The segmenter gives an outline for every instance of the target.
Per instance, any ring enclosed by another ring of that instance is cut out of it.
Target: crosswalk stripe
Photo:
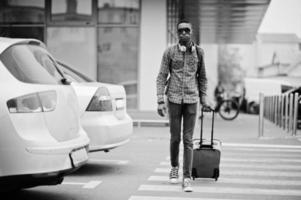
[[[255,162],[272,163],[285,163],[289,162],[294,163],[301,163],[301,159],[293,159],[277,158],[245,158],[247,157],[241,158],[236,158],[222,157],[221,160],[221,162],[225,161],[238,162],[251,162],[251,163]]]
[[[218,187],[194,186],[192,191],[199,193],[211,193],[216,194],[220,193],[227,194],[234,194],[255,195],[267,195],[272,196],[270,195],[287,196],[301,196],[301,190],[275,189],[269,189],[249,188],[244,188],[224,187]],[[174,192],[183,192],[183,191],[180,185],[142,185],[137,189],[140,191],[155,191]]]
[[[273,159],[277,158],[282,159],[290,159],[301,160],[301,152],[297,154],[281,153],[274,153],[267,152],[269,153],[263,152],[227,152],[225,153],[221,153],[221,157],[224,158],[224,157],[245,158],[258,158]],[[179,157],[182,158],[183,156],[182,152],[181,154],[180,152]],[[171,158],[169,157],[168,157],[166,158]]]
[[[301,165],[296,165],[276,164],[271,165],[270,163],[249,163],[235,163],[227,162],[223,162],[220,164],[220,168],[245,168],[260,169],[275,170],[273,169],[286,170],[300,170],[301,172]],[[170,162],[163,161],[165,162],[160,162],[160,165],[163,166],[170,166]]]
[[[299,145],[281,145],[265,144],[255,144],[239,143],[222,143],[222,146],[234,148],[241,147],[247,147],[258,148],[256,149],[261,148],[270,148],[287,149],[301,149],[301,146]]]
[[[102,183],[102,181],[90,181],[90,182],[84,185],[83,188],[88,189],[93,189],[97,187],[98,185]]]
[[[245,170],[234,170],[230,169],[232,170],[224,170],[220,172],[222,176],[223,175],[230,175],[235,176],[233,175],[246,176],[261,176],[278,177],[301,177],[301,172],[293,172],[289,171],[285,172],[281,171],[263,171]],[[168,168],[156,168],[155,171],[157,173],[169,173],[170,169]],[[182,169],[178,170],[181,171],[181,170]],[[180,171],[179,173],[181,173]]]
[[[301,197],[301,153],[301,146],[287,145],[253,144],[222,143],[222,153],[220,165],[220,176],[218,180],[210,179],[197,179],[192,183],[194,192],[210,195],[209,197],[200,197],[196,196],[189,198],[189,196],[177,196],[174,192],[183,192],[181,184],[167,184],[169,179],[168,175],[170,171],[170,157],[168,156],[165,161],[160,162],[160,167],[155,169],[154,174],[147,179],[150,184],[143,184],[138,188],[139,194],[154,192],[166,192],[167,196],[156,196],[165,193],[153,193],[157,195],[143,195],[131,196],[128,200],[230,200],[231,195],[241,195],[240,198],[234,200],[251,199],[253,195],[260,195],[264,199],[263,195],[270,196],[277,196],[280,198],[292,196],[293,197]],[[183,158],[183,148],[180,148],[179,160],[182,167]],[[223,198],[219,195],[217,198],[215,194],[223,194],[228,195]],[[181,166],[179,170],[179,175],[183,174]],[[183,178],[179,176],[179,181]]]
[[[255,158],[257,157],[250,158],[245,156],[243,157],[237,158],[229,157],[225,157],[221,156],[221,162],[227,161],[232,162],[246,162],[251,163],[255,162],[264,163],[289,163],[287,162],[294,163],[301,163],[301,158],[299,159],[293,159],[287,158],[289,159],[283,158],[275,158],[265,157]],[[179,155],[179,161],[182,162],[183,158],[183,156]],[[170,159],[169,155],[166,159],[168,162]]]
[[[232,200],[230,199],[226,199],[222,198],[224,199],[216,198],[206,198],[206,197],[204,198],[200,197],[200,198],[178,197],[161,196],[132,196],[128,199],[131,200]],[[243,200],[241,199],[234,199],[237,200]]]
[[[87,189],[93,189],[95,188],[103,182],[101,181],[90,181],[86,183],[80,182],[73,182],[63,181],[62,184],[65,185],[82,185],[82,188]]]
[[[209,184],[213,182],[218,185],[226,183],[235,184],[240,184],[261,185],[288,186],[301,186],[301,181],[297,180],[289,180],[269,179],[263,179],[253,178],[255,179],[247,178],[230,178],[220,177],[217,182],[213,179],[196,179],[196,183],[198,184],[202,183],[207,184]],[[168,182],[168,176],[150,176],[147,181],[164,182]],[[179,180],[181,180],[181,177],[179,177]]]
[[[247,163],[248,164],[242,163],[233,163],[223,162],[222,164],[221,162],[220,168],[246,168],[259,169],[276,170],[274,169],[283,170],[300,170],[301,172],[301,165],[288,165],[282,164],[284,165],[278,164],[274,164],[272,165],[268,163],[267,164],[263,163],[259,164]]]
[[[281,153],[277,153],[255,152],[228,152],[221,155],[224,157],[246,157],[250,158],[254,157],[259,158],[288,158],[292,159],[292,158],[301,160],[301,154],[295,154]]]
[[[110,163],[115,163],[119,165],[125,165],[129,163],[129,161],[127,160],[117,160],[101,159],[91,158],[90,157],[89,162],[101,163],[102,164],[108,163],[112,164]]]
[[[273,148],[269,149],[250,148],[239,147],[237,148],[226,147],[222,147],[222,152],[238,151],[241,152],[245,151],[246,152],[257,152],[255,153],[260,152],[260,153],[265,152],[271,152],[276,153],[274,152],[287,153],[301,153],[301,150],[299,149],[277,149]]]

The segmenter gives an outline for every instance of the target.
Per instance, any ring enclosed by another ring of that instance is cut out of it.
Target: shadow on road
[[[112,174],[116,175],[116,173],[121,173],[122,168],[126,167],[125,166],[116,164],[108,163],[90,163],[90,162],[83,166],[75,172],[69,175],[70,176],[93,176],[97,175],[98,176]]]
[[[43,190],[36,191],[38,190],[24,189],[26,190],[22,190],[15,192],[7,193],[1,197],[1,199],[20,200],[42,200],[40,199],[47,200],[69,200],[74,199],[74,196],[71,195],[66,193],[60,193],[56,191],[41,191]]]

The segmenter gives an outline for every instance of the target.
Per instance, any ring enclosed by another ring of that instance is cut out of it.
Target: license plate
[[[81,148],[81,149],[76,150],[72,152],[71,151],[71,156],[72,162],[75,167],[79,166],[82,162],[85,162],[88,158],[87,152],[85,148]]]

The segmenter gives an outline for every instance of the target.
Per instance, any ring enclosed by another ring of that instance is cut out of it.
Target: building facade
[[[194,40],[205,50],[205,62],[208,79],[208,93],[209,99],[213,99],[213,91],[217,83],[220,52],[218,42],[204,43],[202,39],[208,37],[218,39],[227,38],[225,34],[230,34],[229,29],[220,29],[219,22],[234,29],[238,27],[237,23],[241,20],[242,28],[246,32],[245,26],[257,24],[261,20],[258,13],[264,13],[270,0],[265,0],[262,4],[248,5],[239,4],[242,10],[250,10],[252,15],[247,18],[250,22],[244,20],[243,16],[235,19],[235,24],[231,25],[232,21],[224,22],[215,16],[225,19],[232,15],[231,4],[236,5],[234,1],[222,1],[214,2],[202,0],[119,0],[0,0],[0,36],[9,37],[36,38],[43,41],[47,46],[50,52],[59,60],[98,81],[124,85],[127,95],[127,103],[128,109],[139,110],[156,110],[156,78],[160,65],[163,53],[166,47],[177,42],[176,31],[176,24],[184,13],[194,19],[200,19],[200,8],[203,20],[200,26],[196,21],[192,21],[194,28]],[[244,59],[246,68],[250,69],[256,65],[254,48],[247,46],[243,52],[254,57]],[[237,38],[246,39],[244,34],[237,35],[231,34]],[[237,11],[239,16],[250,12],[241,13]],[[254,29],[249,27],[252,36]],[[213,11],[220,14],[212,16]],[[240,29],[235,33],[241,33]],[[202,35],[199,30],[204,31]]]

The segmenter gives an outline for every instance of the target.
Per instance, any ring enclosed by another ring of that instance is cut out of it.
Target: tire
[[[259,105],[254,102],[251,102],[249,105],[249,110],[248,110],[250,114],[259,114]]]
[[[223,100],[220,105],[218,111],[220,116],[225,120],[232,120],[236,118],[238,116],[239,112],[239,107],[238,103],[234,101],[229,99],[230,100]]]

